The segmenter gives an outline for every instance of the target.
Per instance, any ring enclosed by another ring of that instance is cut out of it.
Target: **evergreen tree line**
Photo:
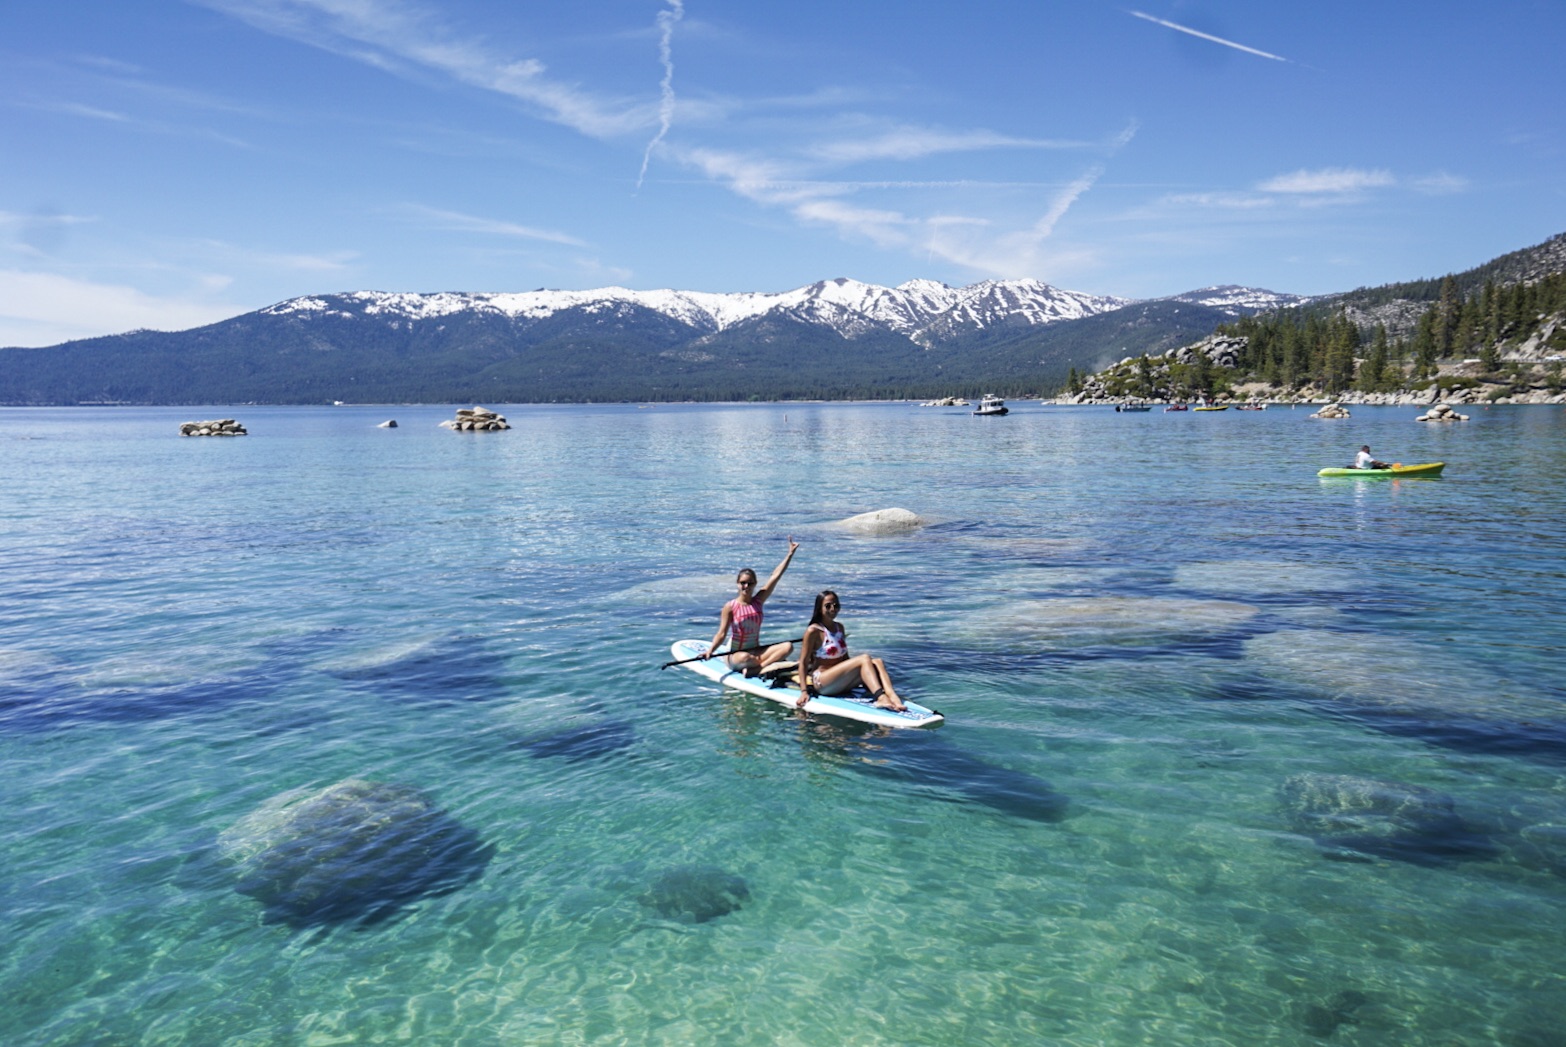
[[[1566,273],[1555,273],[1533,282],[1501,286],[1489,278],[1477,292],[1465,295],[1452,275],[1442,279],[1434,303],[1421,314],[1410,335],[1391,338],[1384,323],[1363,330],[1342,309],[1326,317],[1308,307],[1245,318],[1219,326],[1218,333],[1248,340],[1237,361],[1237,380],[1258,380],[1291,390],[1314,384],[1329,394],[1355,389],[1365,392],[1389,392],[1437,374],[1438,361],[1477,358],[1486,372],[1498,371],[1503,351],[1532,337],[1548,317],[1566,314]],[[1566,338],[1558,331],[1552,344],[1566,350]]]

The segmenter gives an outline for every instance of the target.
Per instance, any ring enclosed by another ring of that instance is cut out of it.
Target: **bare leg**
[[[906,707],[896,692],[883,660],[878,657],[866,657],[867,665],[860,671],[865,683],[876,696],[876,706],[902,712]]]
[[[770,646],[761,652],[758,664],[762,668],[782,660],[788,656],[793,649],[793,645],[790,641]]]

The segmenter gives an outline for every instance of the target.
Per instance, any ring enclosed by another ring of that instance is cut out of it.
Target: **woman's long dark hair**
[[[824,623],[823,604],[824,600],[828,597],[835,599],[840,599],[834,591],[828,590],[824,590],[818,594],[815,599],[813,612],[809,625],[818,625]]]

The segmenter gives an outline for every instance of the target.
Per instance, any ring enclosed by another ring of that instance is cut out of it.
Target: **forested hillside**
[[[1422,390],[1438,384],[1445,391],[1480,390],[1490,400],[1562,391],[1562,363],[1566,361],[1566,234],[1533,248],[1513,253],[1462,274],[1361,290],[1312,302],[1306,306],[1241,318],[1217,326],[1214,339],[1200,351],[1160,360],[1122,362],[1094,378],[1068,375],[1067,390],[1073,394],[1183,398],[1223,394],[1241,385],[1266,384],[1278,395],[1324,395],[1393,393]],[[1214,366],[1213,345],[1222,345],[1227,366]]]

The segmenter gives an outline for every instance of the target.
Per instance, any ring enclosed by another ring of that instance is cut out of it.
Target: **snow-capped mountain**
[[[637,291],[616,286],[584,291],[544,290],[516,293],[394,293],[365,291],[291,299],[260,311],[274,317],[375,317],[390,321],[425,321],[460,313],[488,314],[517,321],[539,321],[572,311],[584,316],[622,317],[629,306],[659,314],[704,334],[718,333],[750,321],[774,318],[828,327],[842,337],[853,338],[877,331],[896,332],[922,344],[1000,325],[1034,326],[1087,317],[1124,306],[1131,300],[1061,290],[1035,280],[986,281],[957,289],[936,281],[914,280],[891,289],[840,277],[784,292],[721,293],[667,290]]]
[[[1162,351],[1197,340],[1237,315],[1302,300],[1238,287],[1208,288],[1172,298],[1140,301],[1061,290],[1035,280],[991,280],[960,287],[919,279],[892,288],[836,278],[781,292],[722,293],[618,288],[492,293],[394,293],[371,291],[308,295],[185,332],[137,331],[29,353],[0,352],[0,403],[143,402],[519,401],[664,399],[837,398],[865,395],[925,396],[957,390],[1044,388],[1105,358]]]

